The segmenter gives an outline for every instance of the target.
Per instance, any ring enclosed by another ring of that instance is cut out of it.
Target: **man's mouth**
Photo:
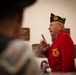
[[[50,32],[52,32],[51,30]]]

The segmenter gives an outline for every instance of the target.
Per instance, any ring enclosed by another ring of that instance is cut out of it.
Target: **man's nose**
[[[49,26],[48,29],[49,30],[52,28]]]

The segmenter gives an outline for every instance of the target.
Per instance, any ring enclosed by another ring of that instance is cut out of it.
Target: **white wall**
[[[50,13],[53,13],[62,17],[65,17],[67,19],[65,25],[65,27],[70,28],[70,33],[72,34],[70,34],[74,42],[75,45],[76,43],[76,38],[75,34],[76,36],[76,30],[75,32],[76,28],[76,0],[39,0],[32,6],[27,8],[24,13],[23,26],[23,27],[27,27],[30,28],[30,41],[28,41],[32,44],[33,43],[39,43],[41,38],[41,34],[45,34],[44,35],[46,38],[48,43],[51,43],[51,37],[48,30],[49,25],[50,21]],[[41,60],[43,60],[39,58],[36,60],[40,63]]]

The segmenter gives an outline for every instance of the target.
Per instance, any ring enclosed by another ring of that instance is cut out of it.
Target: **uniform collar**
[[[63,29],[54,39],[55,40],[59,38],[61,34],[65,32]]]

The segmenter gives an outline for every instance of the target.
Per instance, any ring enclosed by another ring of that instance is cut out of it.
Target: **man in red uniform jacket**
[[[48,48],[47,42],[44,36],[42,34],[42,41],[41,39],[40,43],[42,47],[42,52],[48,59],[49,64],[51,69],[52,69],[52,72],[74,72],[75,70],[74,54],[74,45],[72,40],[68,33],[65,32],[64,24],[65,22],[65,18],[63,18],[59,16],[57,16],[51,13],[50,21],[49,32],[50,30],[50,34],[53,38],[54,36],[54,39],[52,45],[49,47]]]

